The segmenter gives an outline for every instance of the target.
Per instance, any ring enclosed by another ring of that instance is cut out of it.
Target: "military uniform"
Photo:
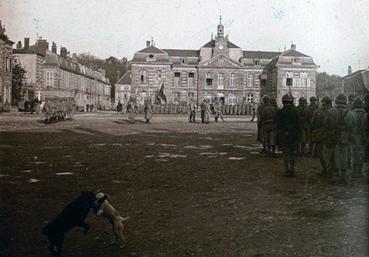
[[[275,153],[275,133],[274,135],[275,127],[275,120],[276,110],[274,106],[266,100],[261,115],[261,119],[263,135],[263,145],[265,149],[266,147],[267,153],[267,154],[271,156],[276,154]]]
[[[219,117],[222,119],[223,122],[224,120],[222,112],[222,104],[223,103],[219,102],[219,100],[215,100],[214,106],[215,118],[215,122],[217,122]]]
[[[152,104],[151,98],[147,98],[149,99],[146,99],[145,103],[144,110],[145,115],[146,123],[150,123],[150,119],[153,117]]]
[[[201,115],[202,123],[209,123],[210,113],[209,106],[206,99],[204,99],[201,104]]]
[[[264,143],[262,123],[262,115],[263,109],[267,102],[269,102],[269,98],[266,94],[262,99],[262,103],[260,103],[257,109],[257,141],[263,143],[263,148],[260,153],[263,154],[267,152],[266,147],[266,146]]]
[[[138,111],[137,108],[135,101],[135,100],[132,96],[129,100],[128,104],[127,105],[128,118],[130,123],[135,123],[135,119],[137,111]]]
[[[190,113],[189,120],[190,124],[191,122],[195,123],[196,109],[197,107],[195,102],[192,98],[191,101],[189,105],[189,109]]]
[[[303,97],[302,96],[299,100],[299,104],[296,108],[296,110],[298,114],[300,122],[300,132],[301,138],[300,136],[299,143],[300,143],[298,151],[299,151],[299,154],[303,155],[305,151],[305,147],[307,142],[308,132],[308,126],[309,120],[308,122],[307,107],[307,100]]]
[[[307,121],[306,125],[307,129],[307,142],[309,146],[309,152],[310,154],[313,152],[313,148],[314,148],[313,144],[311,141],[311,124],[313,117],[314,113],[318,110],[317,98],[315,97],[310,97],[310,104],[307,108]]]
[[[339,94],[336,98],[335,102],[336,106],[328,111],[328,116],[326,126],[327,139],[326,150],[326,161],[328,164],[330,170],[337,169],[338,175],[339,183],[343,185],[346,184],[346,175],[347,171],[351,169],[350,158],[350,145],[352,136],[352,132],[354,125],[354,118],[352,112],[346,108],[346,103],[347,99],[344,94]],[[330,165],[334,164],[334,167],[330,166]]]
[[[360,98],[356,98],[353,103],[353,108],[354,124],[353,135],[352,140],[353,138],[352,151],[353,173],[354,177],[359,177],[362,175],[361,173],[363,165],[364,160],[365,140],[365,134],[362,127],[362,122],[365,115],[365,111],[363,108],[363,104]]]
[[[324,155],[324,151],[326,146],[326,137],[325,128],[328,117],[328,111],[332,106],[332,100],[326,95],[322,100],[322,107],[314,112],[311,123],[310,130],[311,134],[310,141],[314,146],[313,155],[315,155],[319,158],[322,168],[321,175],[324,177],[330,177],[332,173],[328,172],[326,160]]]
[[[285,169],[285,175],[289,177],[295,177],[295,172],[294,168],[296,152],[301,131],[300,126],[300,121],[297,113],[293,105],[293,97],[287,94],[282,97],[283,108],[278,110],[276,114],[277,138],[277,144],[279,148],[283,153],[283,158]]]

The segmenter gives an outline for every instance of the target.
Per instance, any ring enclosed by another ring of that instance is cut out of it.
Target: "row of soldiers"
[[[294,99],[291,95],[287,94],[282,97],[283,108],[279,109],[274,98],[264,96],[262,103],[258,108],[257,112],[258,118],[258,140],[263,143],[263,148],[262,152],[270,156],[275,156],[277,146],[283,155],[286,176],[295,176],[294,162],[297,155],[303,156],[306,152],[310,154],[314,157],[318,157],[321,163],[322,169],[321,176],[330,178],[335,174],[337,174],[340,184],[346,184],[346,179],[349,173],[357,177],[362,176],[368,162],[369,156],[369,126],[368,122],[369,102],[369,96],[365,97],[364,102],[359,98],[349,97],[349,102],[344,94],[339,94],[334,101],[336,107],[333,107],[331,97],[325,96],[321,101],[321,107],[315,97],[310,97],[310,105],[307,104],[306,98],[300,97],[298,106],[294,106]],[[308,145],[308,151],[305,150]]]
[[[42,108],[42,110],[44,114],[44,118],[45,124],[48,124],[52,122],[55,122],[67,119],[73,119],[73,117],[76,111],[76,102],[74,98],[72,97],[56,97],[52,98],[46,99],[44,104]]]

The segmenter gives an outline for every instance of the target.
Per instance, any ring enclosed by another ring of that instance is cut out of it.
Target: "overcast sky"
[[[221,10],[226,33],[231,41],[245,50],[255,50],[274,51],[283,50],[285,45],[288,49],[292,41],[297,45],[297,50],[312,56],[317,64],[321,66],[320,70],[333,74],[346,75],[348,64],[355,70],[369,66],[369,0],[262,0],[183,0],[55,0],[0,0],[0,18],[6,27],[8,36],[15,42],[29,36],[33,43],[37,35],[57,43],[58,47],[66,46],[70,52],[89,52],[103,58],[114,56],[118,58],[126,57],[130,59],[136,51],[145,47],[145,40],[153,38],[158,48],[198,49],[209,40],[212,32],[216,34],[216,27],[219,22],[219,14]]]

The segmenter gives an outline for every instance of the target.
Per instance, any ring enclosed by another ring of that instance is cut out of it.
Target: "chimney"
[[[77,63],[78,62],[77,55],[78,54],[74,53],[72,55],[72,61]]]
[[[296,50],[296,44],[291,43],[293,44],[291,44],[291,49],[294,50]]]
[[[28,49],[29,47],[29,41],[30,39],[29,38],[25,38],[24,41],[24,49]]]
[[[150,41],[148,40],[146,40],[146,47],[150,47]]]
[[[67,49],[65,47],[61,47],[60,50],[60,56],[65,57],[63,58],[67,58]]]
[[[22,48],[22,44],[21,41],[18,41],[17,45],[16,46],[17,50],[18,49]]]
[[[46,39],[42,39],[41,37],[37,40],[36,45],[37,51],[41,53],[45,54],[46,52],[49,48],[49,44]]]
[[[52,52],[56,54],[57,52],[57,46],[55,42],[52,42]]]

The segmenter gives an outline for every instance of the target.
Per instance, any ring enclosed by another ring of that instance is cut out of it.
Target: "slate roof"
[[[160,49],[168,53],[169,56],[187,57],[199,57],[200,50],[196,50],[178,49]]]
[[[281,52],[277,52],[259,51],[243,51],[243,56],[244,58],[253,59],[272,59],[281,54]]]
[[[127,71],[118,81],[116,84],[123,84],[130,85],[131,83],[131,71]]]
[[[302,53],[292,49],[291,49],[282,54],[282,56],[297,57],[310,57]]]
[[[214,39],[210,41],[201,47],[211,48],[215,47],[215,41]],[[230,41],[227,41],[227,47],[230,48],[241,48],[239,47]]]
[[[44,54],[39,48],[38,49],[36,45],[30,45],[32,46],[28,46],[30,47],[26,49],[26,48],[13,49],[13,53],[16,54],[38,54],[44,56],[45,56],[45,52]]]
[[[160,49],[153,46],[149,46],[149,47],[143,49],[137,52],[140,53],[156,53],[160,54],[165,53],[164,51]]]

